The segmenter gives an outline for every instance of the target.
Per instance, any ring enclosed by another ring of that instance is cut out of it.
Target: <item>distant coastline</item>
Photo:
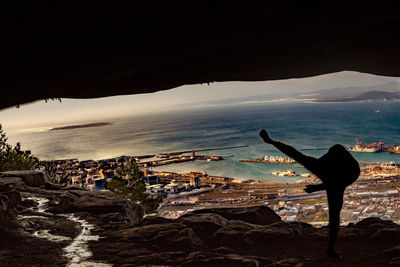
[[[63,130],[75,129],[82,128],[100,127],[102,126],[113,125],[113,123],[109,122],[99,122],[97,123],[91,123],[85,124],[73,125],[58,127],[51,128],[50,131]]]

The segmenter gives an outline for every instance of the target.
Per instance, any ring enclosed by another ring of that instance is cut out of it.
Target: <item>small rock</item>
[[[400,229],[390,229],[385,228],[378,230],[375,234],[370,237],[370,239],[376,242],[386,242],[384,243],[391,242],[400,242]]]
[[[125,205],[125,212],[126,216],[129,220],[132,225],[137,225],[142,221],[144,214],[144,210],[143,206],[139,205],[140,204],[135,204],[129,201],[127,201]]]
[[[45,184],[45,190],[59,190],[61,189],[61,185],[53,183],[47,182]]]
[[[70,198],[66,197],[63,197],[59,202],[58,207],[59,205],[59,208],[63,211],[68,211],[71,206],[72,206],[72,202]]]
[[[397,225],[391,221],[389,220],[383,220],[379,218],[375,217],[372,217],[364,219],[363,220],[355,224],[355,227],[363,229],[369,229],[375,225],[375,226],[379,228],[386,227],[396,227]]]
[[[396,267],[394,266],[399,267],[400,265],[400,257],[395,257],[397,258],[392,258],[390,262],[389,261],[389,266]]]
[[[227,226],[227,219],[226,219],[218,214],[212,213],[208,213],[200,214],[195,213],[191,214],[185,215],[181,217],[176,221],[183,223],[193,229],[194,232],[202,239],[210,239],[218,229],[222,228]]]
[[[292,229],[287,225],[287,227],[274,227],[268,226],[258,229],[247,231],[244,235],[244,239],[250,246],[258,244],[259,245],[275,246],[278,244],[282,244],[286,242],[293,244],[299,241],[293,233]]]
[[[193,251],[195,252],[191,252],[185,259],[185,261],[187,261],[200,260],[205,259],[210,257],[211,256],[206,253],[201,251]]]
[[[185,228],[172,237],[170,244],[170,248],[187,251],[188,250],[194,250],[204,246],[204,244],[202,240],[197,236],[193,230],[189,228]]]
[[[244,257],[239,255],[233,254],[229,254],[227,255],[221,256],[208,258],[204,259],[197,259],[189,260],[183,263],[182,266],[190,267],[194,267],[199,266],[199,267],[210,266],[222,267],[225,266],[252,266],[256,267],[260,266],[259,262],[257,260]]]
[[[215,246],[224,246],[232,248],[239,248],[244,245],[243,244],[243,237],[244,233],[239,231],[234,230],[227,228],[221,228],[216,231],[211,242],[216,243],[212,245]]]
[[[255,206],[257,207],[237,208],[231,208],[209,209],[197,210],[192,213],[195,214],[211,213],[218,214],[223,217],[229,220],[238,220],[249,223],[254,224],[262,225],[266,225],[281,221],[280,216],[276,214],[273,210],[267,207],[263,206]]]
[[[383,256],[386,257],[390,258],[397,257],[400,255],[400,245],[399,245],[397,246],[396,246],[392,248],[388,249],[383,252]]]
[[[156,216],[145,216],[141,222],[142,225],[159,224],[168,223],[173,222],[173,220],[162,217]]]

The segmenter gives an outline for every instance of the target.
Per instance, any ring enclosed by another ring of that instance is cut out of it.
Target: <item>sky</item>
[[[91,99],[62,99],[61,103],[57,101],[40,101],[23,105],[19,109],[12,107],[0,111],[0,122],[6,130],[19,129],[33,127],[66,125],[78,122],[86,123],[96,121],[106,121],[116,117],[141,115],[174,110],[180,110],[196,107],[205,107],[210,103],[229,98],[244,98],[250,96],[263,96],[273,94],[307,93],[323,89],[370,86],[388,83],[393,81],[400,84],[400,78],[379,76],[351,71],[345,71],[306,78],[255,82],[219,82],[208,84],[187,85],[172,89],[148,94],[140,94]]]

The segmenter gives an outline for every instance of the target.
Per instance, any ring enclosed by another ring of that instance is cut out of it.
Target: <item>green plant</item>
[[[156,213],[160,202],[162,201],[162,197],[153,197],[146,193],[145,194],[146,188],[145,184],[142,179],[143,175],[135,161],[131,160],[122,166],[116,172],[123,177],[115,177],[110,181],[105,184],[105,188],[113,192],[114,193],[123,197],[139,203],[143,206],[146,214],[152,213]]]
[[[140,181],[142,181],[143,173],[144,172],[140,171],[138,166],[135,160],[131,159],[123,165],[117,169],[117,173],[128,181],[128,185],[130,186]]]
[[[15,170],[27,170],[34,169],[38,163],[38,159],[32,155],[30,151],[25,151],[21,149],[21,145],[19,142],[13,147],[7,143],[8,137],[7,139],[6,134],[3,129],[0,123],[0,172]]]

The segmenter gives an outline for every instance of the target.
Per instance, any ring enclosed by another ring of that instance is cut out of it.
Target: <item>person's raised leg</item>
[[[290,157],[318,176],[319,176],[320,170],[319,172],[320,167],[317,159],[303,154],[291,146],[285,144],[277,141],[272,140],[265,129],[264,129],[260,131],[260,136],[264,141],[266,143],[273,145],[283,153]]]

